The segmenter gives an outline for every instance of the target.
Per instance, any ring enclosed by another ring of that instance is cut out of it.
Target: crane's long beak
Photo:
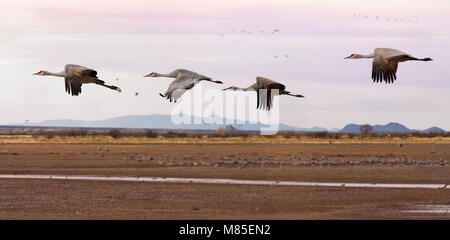
[[[142,77],[150,77],[150,74],[146,75]]]
[[[34,73],[31,75],[39,75],[39,71],[38,73]]]

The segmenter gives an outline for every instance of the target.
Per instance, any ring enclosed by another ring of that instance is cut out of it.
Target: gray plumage
[[[387,48],[376,48],[372,54],[366,55],[356,54],[352,54],[344,59],[373,58],[372,71],[372,78],[374,82],[382,82],[383,80],[387,83],[392,83],[397,79],[396,74],[399,62],[412,61],[432,61],[432,58],[427,58],[419,59],[412,56],[411,55],[395,49]]]
[[[241,88],[233,86],[227,88],[222,90],[246,91],[257,91],[257,109],[260,109],[270,111],[273,105],[273,100],[276,95],[287,95],[297,97],[304,97],[303,95],[297,94],[292,94],[288,91],[286,91],[286,87],[282,84],[273,80],[263,77],[256,77],[256,81],[257,82],[246,88]]]
[[[93,69],[78,65],[74,64],[66,64],[63,72],[57,73],[53,73],[46,71],[42,70],[34,75],[39,75],[43,76],[47,75],[60,77],[64,77],[65,81],[65,89],[68,94],[74,96],[78,96],[82,91],[82,87],[81,89],[82,84],[94,83],[117,91],[121,92],[121,89],[115,86],[108,85],[107,86],[103,80],[98,79],[97,75],[97,71],[93,70]]]
[[[177,69],[167,74],[164,74],[153,72],[143,77],[162,77],[175,78],[175,80],[171,82],[166,92],[163,94],[160,93],[160,96],[167,99],[171,102],[176,102],[178,98],[179,98],[188,90],[194,87],[198,83],[202,81],[207,81],[222,84],[222,81],[216,81],[211,78],[206,76],[189,70],[183,69]]]

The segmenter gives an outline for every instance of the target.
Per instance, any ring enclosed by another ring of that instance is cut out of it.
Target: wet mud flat
[[[0,149],[0,174],[45,174],[71,176],[140,177],[249,180],[262,181],[292,181],[330,183],[401,184],[450,184],[449,144],[391,144],[248,144],[141,144],[131,145],[79,144],[1,144]],[[450,189],[435,189],[413,188],[405,189],[326,186],[288,186],[268,185],[173,182],[133,182],[56,179],[0,179],[0,219],[212,219],[359,219],[450,219],[446,206],[450,204]],[[442,206],[433,212],[417,206]]]

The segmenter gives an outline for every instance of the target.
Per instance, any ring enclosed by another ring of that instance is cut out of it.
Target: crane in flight
[[[171,82],[166,92],[163,94],[159,93],[161,97],[168,99],[171,103],[172,101],[176,102],[178,98],[179,98],[188,90],[194,87],[198,83],[202,81],[207,81],[219,84],[224,84],[220,81],[216,81],[211,78],[195,72],[189,70],[183,69],[177,69],[167,74],[164,74],[153,72],[143,77],[162,77],[175,78],[175,80]]]
[[[238,91],[257,91],[257,109],[261,109],[270,111],[273,105],[273,98],[277,95],[287,95],[302,98],[305,96],[298,94],[292,94],[288,91],[284,90],[286,89],[285,85],[270,79],[263,77],[256,77],[256,81],[257,82],[246,88],[241,88],[233,86],[223,89],[225,91],[229,90]],[[272,91],[277,90],[279,91]]]
[[[344,59],[348,59],[373,58],[372,71],[372,76],[373,82],[382,82],[383,80],[387,83],[392,83],[397,79],[396,74],[399,62],[412,61],[432,61],[432,58],[424,58],[420,59],[398,50],[389,48],[376,48],[373,53],[369,54],[370,55],[352,54]]]
[[[58,73],[54,73],[42,70],[32,75],[46,76],[50,76],[63,77],[65,80],[65,86],[66,92],[70,95],[74,96],[78,96],[82,92],[81,88],[82,84],[92,83],[115,90],[121,92],[121,88],[114,86],[105,84],[103,80],[98,79],[97,75],[97,71],[93,70],[93,69],[73,64],[66,64],[64,71]]]

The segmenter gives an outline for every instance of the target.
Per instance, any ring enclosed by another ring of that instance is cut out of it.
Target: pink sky
[[[444,20],[449,21],[450,2],[446,0],[435,0],[431,5],[429,1],[421,0],[410,1],[402,0],[393,1],[389,0],[335,1],[260,1],[190,0],[156,1],[133,0],[125,1],[110,0],[82,1],[71,1],[43,0],[39,1],[21,0],[7,1],[2,1],[3,18],[7,23],[3,30],[7,29],[6,35],[15,33],[22,30],[22,34],[55,33],[116,33],[120,32],[135,33],[213,33],[219,29],[238,28],[258,28],[282,26],[286,33],[304,34],[306,29],[307,33],[342,34],[358,34],[376,33],[382,29],[391,33],[430,33],[440,30],[434,26]],[[355,25],[353,14],[360,16],[368,16],[367,24],[363,27]],[[407,20],[423,22],[428,24],[415,26],[406,24]],[[386,18],[392,18],[392,22],[387,23]],[[377,16],[381,17],[380,21],[373,20]],[[337,27],[344,28],[338,31],[332,29]],[[393,24],[396,17],[400,22]],[[401,18],[405,21],[400,23]]]
[[[0,104],[3,114],[0,124],[16,123],[28,119],[35,122],[50,119],[68,118],[94,120],[130,114],[169,114],[168,105],[155,92],[165,90],[169,81],[162,79],[156,82],[145,81],[140,77],[152,71],[165,72],[181,67],[195,70],[210,76],[219,78],[228,84],[249,86],[257,75],[267,76],[285,83],[291,90],[308,96],[301,102],[286,97],[281,100],[281,121],[299,127],[321,126],[326,127],[342,127],[348,122],[379,124],[395,121],[401,122],[412,128],[421,129],[436,125],[450,130],[450,113],[441,109],[449,105],[450,75],[450,0],[427,1],[423,0],[297,1],[272,1],[178,0],[173,1],[123,0],[59,1],[1,0],[0,5],[0,75],[4,87],[0,88]],[[57,79],[32,77],[31,73],[42,69],[60,71],[66,63],[75,63],[96,68],[102,78],[111,81],[119,77],[124,93],[118,95],[87,85],[82,97],[74,98],[65,94],[63,83]],[[400,63],[398,74],[399,80],[393,85],[374,85],[370,78],[371,60],[348,61],[342,58],[352,53],[369,54],[375,47],[391,47],[400,49],[419,57],[430,57],[436,60],[428,63]],[[275,60],[273,55],[290,54],[289,59]],[[267,33],[277,27],[282,32],[272,35]],[[134,98],[133,92],[141,90],[141,98]],[[240,34],[241,30],[252,31],[252,35]]]

